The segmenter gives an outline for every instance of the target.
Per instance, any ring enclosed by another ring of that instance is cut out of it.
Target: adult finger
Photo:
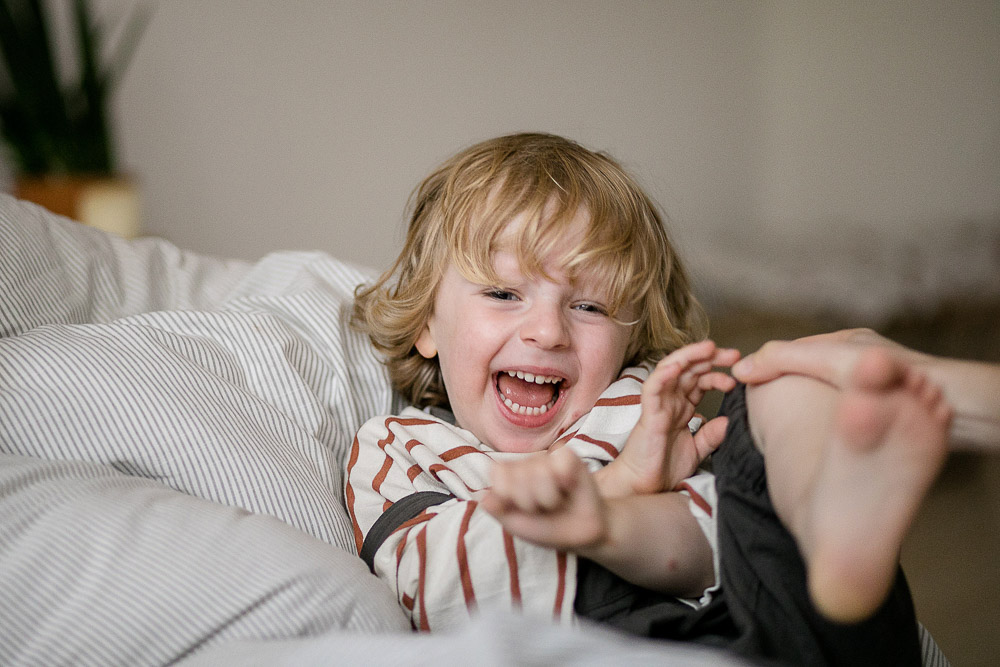
[[[786,374],[806,375],[842,388],[860,349],[857,345],[823,339],[801,340],[791,341],[771,341],[766,343],[757,351],[744,358],[732,367],[732,373],[735,378],[748,384],[757,384],[771,380]]]

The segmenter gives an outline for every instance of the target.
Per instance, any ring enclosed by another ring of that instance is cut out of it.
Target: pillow
[[[343,509],[341,464],[357,430],[366,419],[400,409],[384,369],[366,339],[348,325],[354,288],[371,275],[322,253],[276,253],[253,265],[229,264],[178,251],[164,241],[127,242],[3,197],[0,201],[0,229],[15,249],[17,260],[0,266],[5,337],[0,339],[0,451],[52,460],[83,460],[108,464],[127,474],[158,480],[184,493],[278,518],[330,544],[353,550],[350,524]],[[106,321],[115,315],[156,306],[175,308]]]
[[[97,464],[0,455],[0,664],[168,664],[204,647],[236,641],[299,637],[338,631],[374,633],[405,632],[409,627],[388,589],[353,555],[312,538],[278,520],[178,493],[157,482],[126,475]]]
[[[348,325],[354,287],[371,275],[320,253],[275,253],[254,264],[201,258],[155,238],[129,242],[57,217],[31,205],[0,197],[0,409],[0,662],[159,663],[177,659],[205,643],[223,639],[285,637],[339,628],[379,631],[405,629],[402,614],[387,588],[370,574],[354,553],[353,532],[343,507],[341,462],[357,428],[370,416],[400,410],[384,370],[366,340]]]
[[[4,261],[0,271],[0,337],[14,335],[46,323],[104,322],[128,315],[155,310],[186,308],[210,309],[217,306],[251,267],[245,262],[215,259],[180,250],[166,241],[151,238],[129,241],[54,215],[38,206],[0,194],[0,248],[4,249]]]

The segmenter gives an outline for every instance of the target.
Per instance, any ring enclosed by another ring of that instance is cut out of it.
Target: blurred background
[[[252,259],[276,249],[321,249],[352,262],[385,269],[402,245],[405,207],[411,191],[438,162],[474,141],[518,130],[560,133],[618,157],[659,203],[711,316],[716,339],[749,352],[767,338],[786,338],[846,326],[871,326],[913,346],[939,354],[1000,360],[1000,0],[680,1],[597,0],[395,1],[381,0],[103,0],[92,2],[97,18],[111,22],[140,4],[154,10],[112,103],[112,124],[122,167],[139,186],[142,231],[202,253]],[[986,591],[1000,591],[1000,456],[954,455],[903,553],[921,616],[956,665],[998,664],[1000,612],[989,604]],[[48,1],[58,21],[68,26],[68,0]],[[9,158],[3,164],[2,182],[11,189],[15,171]]]

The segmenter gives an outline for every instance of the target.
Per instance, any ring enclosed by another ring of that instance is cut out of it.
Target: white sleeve
[[[697,601],[699,606],[705,604],[710,601],[712,596],[720,587],[720,570],[717,523],[718,501],[714,475],[701,468],[696,474],[686,479],[678,486],[678,490],[689,497],[689,508],[703,532],[712,550],[713,558],[714,583],[704,591]]]

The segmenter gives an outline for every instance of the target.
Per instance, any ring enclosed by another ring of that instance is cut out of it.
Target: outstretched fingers
[[[677,363],[683,367],[688,367],[701,362],[707,362],[715,366],[730,366],[738,360],[740,355],[738,350],[730,348],[720,348],[712,341],[708,339],[681,347],[664,357],[658,365],[662,364]]]
[[[740,355],[739,350],[728,348],[717,348],[713,341],[705,340],[679,349],[663,358],[657,365],[647,382],[647,389],[650,395],[680,392],[692,405],[697,405],[709,390],[729,391],[736,385],[736,381],[727,373],[712,370],[717,367],[728,367],[737,362]]]
[[[729,366],[739,358],[739,350],[718,347],[709,339],[677,349],[660,361],[644,384],[641,397],[642,414],[615,466],[630,471],[632,492],[649,493],[672,488],[679,481],[694,472],[701,461],[718,447],[724,435],[725,420],[710,422],[696,439],[690,434],[687,427],[704,395],[711,390],[729,391],[735,387],[736,381],[726,373],[714,369],[721,366]]]

